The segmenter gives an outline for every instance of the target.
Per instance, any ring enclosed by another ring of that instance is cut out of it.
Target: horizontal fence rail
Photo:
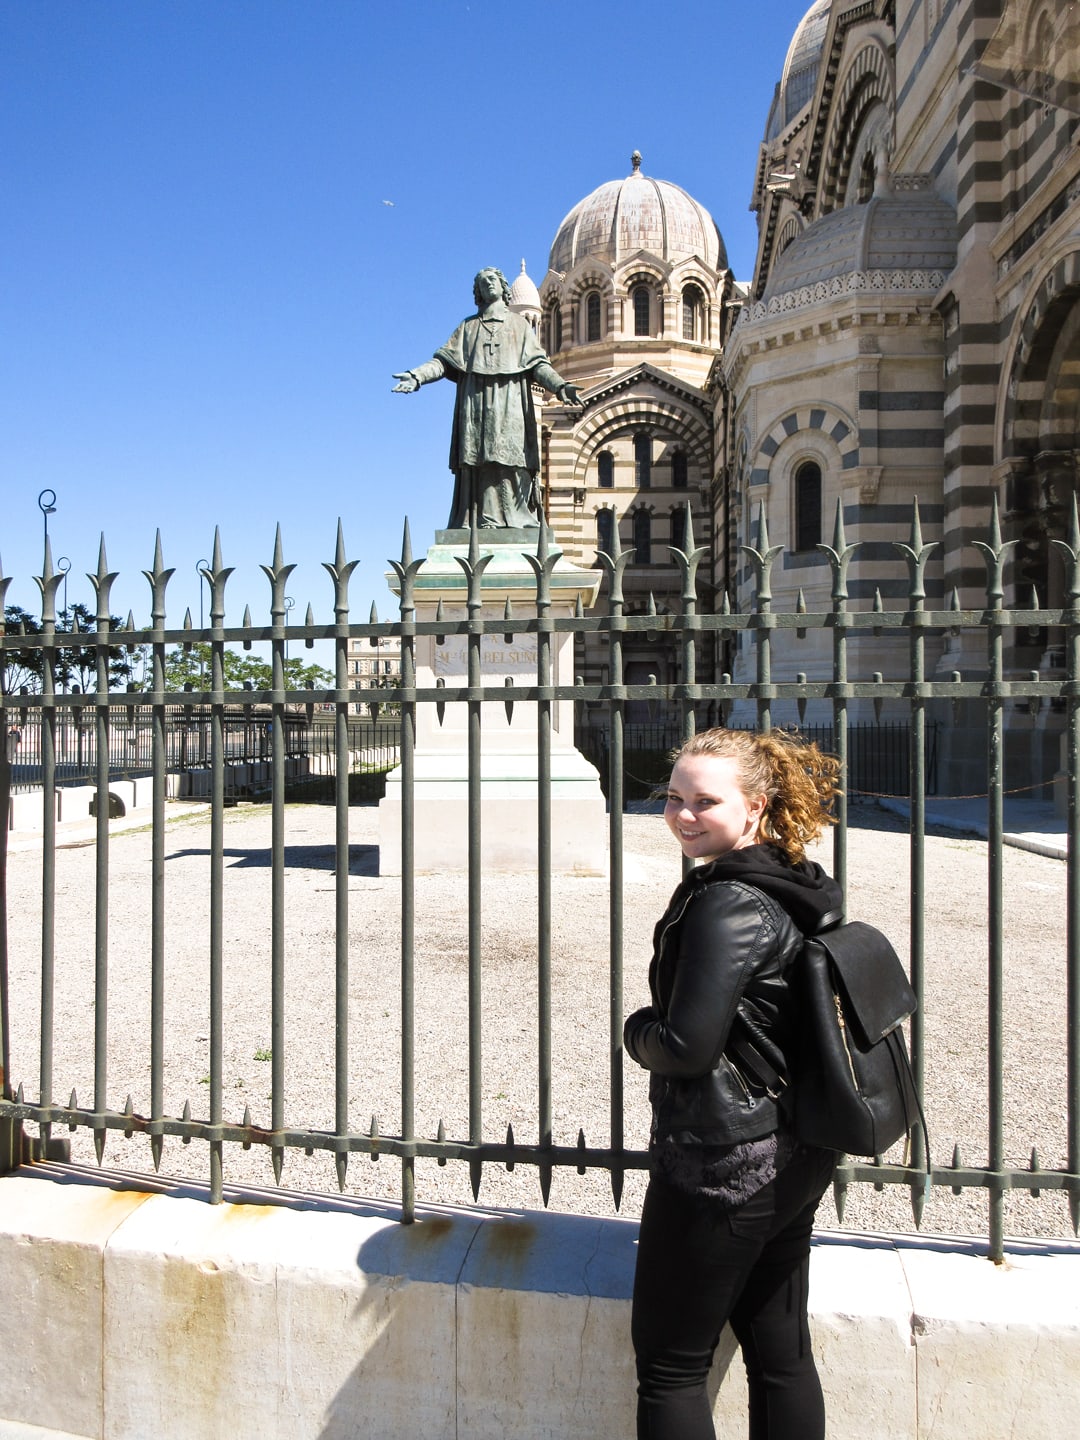
[[[990,1253],[1001,1255],[1008,1191],[1064,1191],[1074,1230],[1080,1220],[1080,886],[1077,869],[1077,772],[1080,761],[1080,529],[1074,504],[1069,541],[1055,541],[1064,576],[1062,605],[1006,609],[1002,577],[1008,552],[994,510],[979,549],[987,564],[986,604],[927,609],[923,574],[934,545],[923,544],[917,505],[908,537],[894,546],[910,572],[905,603],[852,609],[845,582],[850,553],[839,512],[831,546],[821,546],[833,575],[828,609],[774,611],[770,576],[777,557],[762,514],[755,546],[743,547],[754,581],[751,605],[700,611],[696,575],[706,553],[692,547],[671,554],[684,582],[678,611],[629,615],[622,590],[630,553],[600,555],[605,601],[597,612],[553,616],[550,580],[556,557],[546,527],[532,556],[536,595],[529,611],[485,612],[482,559],[476,531],[461,565],[468,584],[464,617],[417,618],[418,585],[426,562],[413,559],[407,534],[396,572],[401,593],[398,619],[353,621],[347,596],[353,571],[340,533],[330,574],[333,620],[288,625],[280,536],[270,565],[270,625],[225,625],[226,569],[218,540],[204,574],[211,598],[209,627],[166,626],[167,571],[159,547],[149,571],[150,624],[111,629],[108,596],[114,579],[102,552],[96,577],[97,629],[79,636],[81,646],[97,654],[97,688],[68,694],[56,683],[65,634],[56,628],[57,573],[45,548],[40,635],[3,634],[0,653],[40,652],[41,690],[1,696],[7,749],[0,759],[0,813],[6,814],[12,789],[33,784],[42,794],[40,1065],[33,1096],[10,1068],[12,1034],[23,1018],[10,1012],[7,889],[0,949],[0,1170],[17,1162],[25,1147],[47,1154],[55,1131],[88,1129],[103,1164],[108,1133],[148,1136],[155,1167],[171,1139],[207,1145],[211,1199],[222,1197],[224,1143],[266,1148],[277,1181],[289,1149],[331,1153],[343,1188],[352,1155],[400,1157],[403,1219],[414,1215],[417,1157],[467,1164],[477,1195],[485,1165],[534,1166],[546,1202],[554,1168],[607,1170],[617,1205],[626,1173],[647,1168],[647,1153],[623,1142],[623,814],[634,753],[662,754],[709,717],[740,725],[800,724],[840,758],[850,793],[904,794],[910,805],[910,972],[920,1004],[910,1028],[913,1066],[920,1089],[928,1061],[923,913],[925,800],[937,784],[939,730],[951,707],[977,707],[985,733],[984,768],[988,826],[986,1164],[970,1165],[954,1148],[947,1163],[843,1159],[835,1184],[839,1210],[851,1185],[906,1186],[917,1221],[930,1186],[987,1193]],[[1059,1102],[1069,1117],[1065,1165],[1009,1166],[1003,1144],[1003,939],[1002,854],[1006,711],[1060,713],[1067,774],[1067,1065]],[[536,707],[539,851],[537,872],[538,1084],[537,1143],[486,1133],[482,1109],[480,792],[479,761],[485,705]],[[604,766],[609,825],[610,995],[610,1124],[607,1144],[553,1142],[551,1053],[551,723],[554,705],[575,702],[582,746]],[[415,1127],[415,784],[417,716],[425,706],[443,716],[449,706],[465,706],[470,767],[469,984],[469,1119],[466,1133],[420,1136]],[[402,788],[400,985],[382,1004],[396,1006],[401,1039],[400,1124],[390,1132],[350,1127],[349,978],[349,775],[399,765]],[[335,875],[333,1127],[286,1124],[286,1047],[286,761],[302,753],[327,759],[335,811]],[[226,901],[224,814],[231,765],[255,754],[269,763],[271,1011],[269,1125],[226,1117],[223,914]],[[162,1059],[166,1031],[165,812],[169,773],[194,757],[208,774],[210,923],[207,962],[209,1067],[207,1091],[177,1114],[164,1111]],[[118,1101],[109,1079],[109,784],[134,766],[152,777],[153,876],[144,950],[152,984],[147,1094]],[[83,1100],[54,1069],[57,836],[55,795],[80,763],[97,790],[93,1093]],[[484,683],[482,637],[509,634],[536,637],[535,684]],[[552,642],[563,634],[599,636],[608,649],[604,683],[552,682]],[[466,684],[416,685],[417,641],[426,636],[463,636],[469,663]],[[674,647],[677,679],[665,684],[623,684],[623,645],[641,634]],[[1003,647],[1009,634],[1038,632],[1059,636],[1063,674],[1004,672]],[[334,685],[298,691],[284,684],[288,641],[332,644]],[[827,673],[773,677],[774,637],[783,632],[827,638]],[[350,642],[385,639],[401,646],[400,684],[362,684],[349,671]],[[230,691],[224,683],[224,653],[229,644],[270,646],[272,684],[263,691]],[[981,638],[983,664],[947,675],[927,673],[926,644],[960,633]],[[905,673],[858,675],[849,664],[854,643],[870,634],[901,641]],[[209,647],[204,687],[178,692],[166,688],[165,651],[194,643]],[[108,690],[108,651],[118,646],[145,650],[147,683],[140,693]],[[838,801],[833,872],[847,882],[848,794]],[[629,726],[626,706],[643,700],[658,708],[658,728]],[[708,654],[720,679],[698,684],[699,661]],[[732,653],[750,656],[749,667],[724,669]],[[830,718],[804,723],[809,708]]]

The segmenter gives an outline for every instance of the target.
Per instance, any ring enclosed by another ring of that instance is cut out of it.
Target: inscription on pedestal
[[[482,680],[484,684],[497,684],[510,678],[517,683],[535,683],[537,668],[537,641],[535,636],[522,635],[509,644],[500,636],[487,634],[481,638]],[[466,684],[468,672],[468,639],[463,636],[453,636],[434,648],[434,675],[449,684]]]

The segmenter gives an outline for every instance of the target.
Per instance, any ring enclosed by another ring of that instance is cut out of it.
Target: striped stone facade
[[[1065,0],[817,0],[795,35],[758,164],[754,201],[759,217],[759,250],[749,298],[717,367],[716,402],[725,406],[731,458],[717,486],[717,531],[731,546],[752,543],[759,512],[767,514],[770,540],[787,546],[773,602],[782,606],[800,588],[812,608],[827,598],[828,570],[820,556],[790,548],[795,524],[792,478],[805,457],[821,465],[825,530],[841,509],[848,542],[860,541],[848,573],[852,606],[903,595],[907,574],[893,545],[918,495],[924,538],[938,545],[926,572],[929,603],[956,594],[964,607],[985,604],[987,567],[974,542],[987,540],[990,503],[996,498],[1009,547],[1006,604],[1061,603],[1063,566],[1052,541],[1062,538],[1076,485],[1080,400],[1080,119],[1072,102],[1076,51]],[[1057,769],[1060,715],[1018,709],[1009,715],[1012,765],[1040,780]],[[955,790],[978,785],[978,741],[964,730],[969,718],[951,711],[944,781]],[[1052,634],[1017,631],[1009,636],[1010,671],[1056,673],[1063,658]],[[981,642],[961,632],[947,636],[930,662],[944,672],[983,673]],[[774,646],[774,673],[815,670],[805,642],[788,635]],[[738,604],[750,602],[750,571],[731,559],[718,561]],[[888,670],[889,658],[868,642],[858,668]],[[944,253],[946,218],[952,221],[952,255]],[[802,104],[794,108],[784,87],[796,89]]]
[[[589,565],[605,524],[647,559],[626,572],[629,610],[662,607],[679,577],[665,557],[689,501],[695,542],[709,547],[707,602],[753,603],[753,578],[742,547],[755,542],[760,515],[784,553],[772,572],[774,605],[828,608],[831,571],[817,544],[830,541],[838,514],[855,549],[848,572],[849,604],[863,608],[906,596],[909,572],[894,542],[905,537],[917,496],[924,540],[934,547],[924,573],[928,604],[985,604],[990,508],[996,500],[1008,550],[1005,604],[1061,603],[1063,570],[1059,551],[1078,478],[1080,406],[1080,20],[1066,0],[814,0],[794,34],[753,178],[760,239],[752,277],[737,285],[706,212],[676,187],[634,175],[599,188],[562,222],[540,292],[542,335],[559,368],[587,392],[583,413],[546,403],[542,412],[546,493],[551,522],[570,559]],[[1061,713],[1017,708],[1008,713],[1012,766],[1039,781],[1057,769]],[[957,793],[980,787],[981,720],[950,709],[941,782]],[[1063,659],[1055,634],[1016,630],[1007,636],[1009,671],[1057,674]],[[781,631],[771,659],[777,679],[828,670],[822,637]],[[942,673],[984,674],[983,640],[957,629],[933,642],[925,660]],[[851,665],[867,677],[905,662],[870,633],[853,647]],[[653,646],[628,659],[627,678],[672,678],[675,661]],[[698,677],[726,671],[749,682],[749,658],[736,652],[701,656]],[[607,657],[593,642],[579,657],[586,680],[602,679]],[[870,701],[853,705],[853,719],[871,718]],[[699,309],[685,313],[685,295],[697,294]]]

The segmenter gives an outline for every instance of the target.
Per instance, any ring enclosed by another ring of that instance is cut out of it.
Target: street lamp
[[[290,613],[296,602],[293,597],[286,595],[284,599],[286,633],[284,647],[284,658],[287,663],[289,654],[288,647],[288,630]]]
[[[208,576],[209,562],[205,559],[199,559],[196,563],[196,569],[200,578],[199,589],[199,630],[200,634],[199,643],[199,663],[200,679],[204,673],[204,652],[202,648],[204,642],[202,633],[204,625],[204,600],[203,581],[209,582]]]
[[[68,611],[68,573],[71,567],[71,562],[69,558],[65,556],[61,556],[57,562],[57,568],[62,574],[64,578],[64,590],[62,614],[66,617],[66,628],[72,628]]]
[[[68,573],[71,567],[71,560],[65,556],[61,556],[57,562],[57,568],[64,576],[64,597],[62,613],[65,619],[65,625],[60,628],[74,629],[68,607]],[[61,670],[61,679],[64,693],[67,694],[70,677],[69,661],[65,659],[62,663]]]
[[[43,515],[44,531],[43,555],[47,550],[48,544],[48,516],[56,512],[56,492],[49,488],[41,490],[37,498],[37,504]]]

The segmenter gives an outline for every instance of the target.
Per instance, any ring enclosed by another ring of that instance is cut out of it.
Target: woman
[[[650,983],[653,1004],[629,1016],[623,1033],[628,1054],[651,1073],[650,1179],[642,1213],[631,1326],[638,1371],[638,1440],[715,1440],[706,1381],[720,1333],[730,1319],[743,1355],[750,1386],[750,1440],[823,1440],[824,1406],[809,1341],[806,1313],[810,1238],[814,1214],[834,1169],[835,1153],[798,1144],[788,1124],[787,1083],[797,1084],[798,1017],[791,973],[805,934],[827,928],[841,919],[842,891],[819,866],[804,859],[805,844],[829,826],[839,764],[796,737],[712,729],[694,737],[675,754],[664,817],[687,858],[701,862],[677,888],[655,931]]]

